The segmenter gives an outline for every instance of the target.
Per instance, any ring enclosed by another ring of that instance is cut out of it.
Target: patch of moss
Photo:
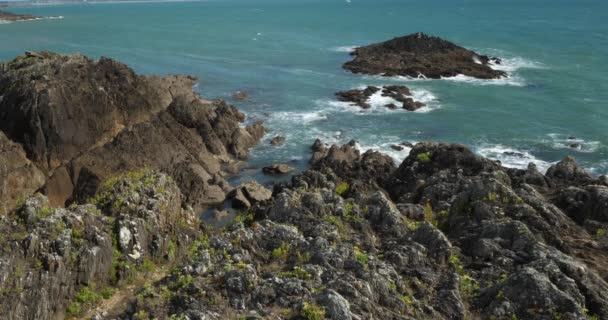
[[[349,191],[350,187],[350,185],[346,182],[341,182],[336,186],[335,191],[338,195],[342,196],[347,192]]]
[[[425,153],[420,153],[416,155],[416,160],[417,158],[418,162],[424,163],[428,163],[432,161],[432,153],[430,152],[423,152]]]
[[[43,206],[43,207],[37,210],[36,212],[36,216],[40,218],[45,218],[51,216],[55,211],[55,209],[49,206]]]

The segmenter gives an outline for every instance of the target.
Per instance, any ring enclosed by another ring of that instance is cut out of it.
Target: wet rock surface
[[[417,33],[397,38],[380,43],[358,48],[352,53],[354,59],[344,64],[344,68],[356,73],[390,76],[424,77],[437,79],[443,77],[450,77],[458,75],[463,75],[483,79],[492,79],[506,76],[505,72],[492,69],[489,63],[499,64],[499,60],[495,58],[492,60],[488,57],[474,52],[437,37],[427,35],[423,33]]]
[[[382,97],[392,98],[392,102],[388,102],[384,106],[390,109],[396,109],[400,108],[409,111],[414,111],[426,106],[423,102],[416,101],[412,98],[412,94],[409,88],[405,86],[398,86],[394,85],[390,86],[379,87],[369,86],[364,89],[356,89],[337,92],[336,95],[340,101],[349,102],[364,109],[368,109],[372,107],[370,99],[373,95],[380,91]]]

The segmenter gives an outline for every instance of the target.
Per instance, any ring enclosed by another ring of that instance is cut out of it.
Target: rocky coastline
[[[359,152],[354,141],[344,145],[327,145],[318,139],[311,148],[310,168],[269,189],[253,181],[232,187],[227,180],[247,158],[249,150],[261,140],[266,129],[224,101],[206,99],[193,92],[194,78],[185,76],[142,76],[116,60],[45,52],[32,52],[0,64],[0,312],[6,319],[291,319],[295,320],[432,319],[608,319],[608,177],[592,177],[569,156],[543,174],[531,163],[526,170],[505,168],[499,162],[483,158],[462,145],[428,142],[414,144],[408,157],[400,164],[381,152]],[[402,103],[405,110],[411,94],[406,87],[383,87],[338,94],[364,108],[370,95],[379,92]],[[234,217],[224,228],[213,228],[199,219],[201,211],[218,207],[216,218]],[[282,164],[270,164],[262,170],[269,175],[285,175],[294,169]],[[453,52],[457,49],[436,39],[424,39]],[[277,136],[276,146],[286,142]],[[477,76],[502,75],[486,72]]]

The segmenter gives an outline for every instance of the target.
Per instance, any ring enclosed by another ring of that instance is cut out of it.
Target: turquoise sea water
[[[596,174],[608,174],[608,42],[608,0],[472,0],[390,1],[386,0],[318,1],[219,0],[205,2],[28,6],[10,8],[15,12],[64,18],[0,24],[0,60],[10,59],[26,50],[49,50],[67,53],[78,52],[94,57],[107,56],[119,59],[145,74],[187,73],[200,77],[197,88],[204,97],[229,99],[234,91],[243,90],[251,96],[248,102],[233,102],[253,120],[263,120],[270,131],[265,142],[253,150],[250,165],[255,167],[298,159],[297,166],[304,169],[314,138],[334,143],[356,139],[363,149],[378,149],[389,153],[397,159],[404,159],[408,150],[397,152],[389,148],[392,143],[432,140],[465,143],[479,153],[503,161],[504,165],[523,167],[534,160],[542,169],[572,153],[584,167]],[[341,68],[342,63],[349,60],[348,47],[373,43],[418,31],[437,35],[484,54],[501,57],[510,76],[503,80],[486,81],[461,78],[437,80],[388,79],[350,74]],[[421,112],[390,111],[380,106],[366,112],[335,101],[335,91],[367,85],[403,83],[413,89],[417,97],[430,105]],[[268,140],[278,134],[286,136],[287,144],[280,148],[269,147]],[[575,137],[582,148],[573,150],[569,137]]]

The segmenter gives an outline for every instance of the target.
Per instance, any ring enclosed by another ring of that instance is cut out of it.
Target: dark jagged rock
[[[411,93],[408,87],[404,86],[386,86],[381,88],[370,86],[364,89],[356,89],[337,92],[336,95],[340,101],[353,103],[353,104],[365,109],[371,108],[371,104],[369,102],[370,97],[379,91],[381,91],[382,96],[393,98],[395,102],[387,104],[384,106],[390,109],[397,109],[400,103],[401,108],[410,111],[414,111],[427,105],[421,102],[416,101],[411,97]]]
[[[368,109],[372,107],[367,101],[372,95],[380,90],[378,87],[369,86],[362,90],[356,89],[345,91],[340,91],[336,93],[336,95],[340,101],[347,102],[351,102],[361,107],[361,108]]]
[[[482,79],[492,79],[506,76],[505,72],[492,69],[489,64],[491,58],[476,53],[439,38],[421,33],[417,33],[406,36],[395,38],[388,41],[363,47],[356,48],[352,54],[355,58],[351,61],[344,64],[345,68],[355,73],[380,74],[387,76],[401,76],[434,78],[449,77],[455,76],[460,74]]]
[[[265,167],[262,169],[263,173],[273,175],[278,175],[287,174],[293,172],[295,169],[285,164],[274,164],[268,167]]]
[[[249,97],[249,96],[246,92],[242,91],[236,91],[232,96],[233,99],[240,101],[244,101],[248,99]]]
[[[29,159],[48,176],[43,191],[55,206],[75,201],[83,201],[92,196],[101,182],[119,173],[146,167],[159,169],[173,176],[184,194],[184,200],[196,210],[222,202],[230,188],[224,177],[228,168],[247,157],[248,149],[257,143],[265,132],[262,124],[254,124],[245,128],[239,127],[246,117],[235,108],[222,101],[206,101],[191,91],[195,78],[180,76],[169,76],[164,78],[139,76],[126,66],[116,61],[106,58],[94,61],[80,55],[62,55],[46,52],[26,55],[0,65],[0,129],[12,140],[22,145]]]
[[[286,138],[282,136],[276,136],[271,139],[270,144],[274,146],[279,146],[284,144],[286,140]]]

